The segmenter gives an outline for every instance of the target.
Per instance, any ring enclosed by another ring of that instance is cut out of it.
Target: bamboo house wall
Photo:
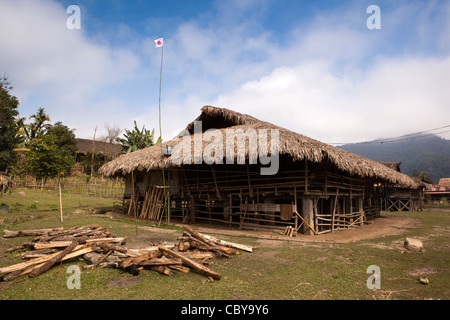
[[[162,170],[138,174],[133,178],[128,175],[124,200],[126,212],[139,218],[159,220],[176,219],[184,223],[199,223],[218,224],[241,229],[262,230],[283,230],[287,227],[291,227],[297,232],[308,234],[320,234],[362,225],[366,220],[378,216],[380,212],[380,188],[376,186],[373,181],[349,176],[337,169],[331,164],[317,164],[300,161],[294,162],[284,156],[281,160],[279,172],[273,176],[260,176],[258,165],[192,165],[165,170],[166,182],[162,182]],[[130,210],[130,204],[133,197],[132,179],[134,181],[134,195],[135,209]],[[164,190],[167,190],[167,212],[163,208],[165,198]]]

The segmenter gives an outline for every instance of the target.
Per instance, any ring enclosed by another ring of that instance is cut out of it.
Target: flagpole
[[[164,45],[162,45],[161,48],[161,60],[160,73],[159,94],[159,121],[160,137],[161,153],[161,157],[164,157],[163,151],[162,140],[162,134],[161,113],[161,95],[162,81],[163,61],[163,57]],[[165,179],[165,174],[163,166],[162,169],[162,178],[163,182],[164,198],[163,213],[160,217],[158,224],[158,226],[160,225],[162,218],[164,214],[166,215],[166,219],[168,222],[167,209],[167,193]]]

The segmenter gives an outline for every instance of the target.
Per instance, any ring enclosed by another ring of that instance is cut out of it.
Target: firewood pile
[[[113,236],[110,231],[103,227],[96,225],[81,226],[68,229],[59,228],[15,231],[4,230],[4,238],[9,238],[21,236],[32,236],[32,240],[16,247],[10,248],[6,252],[20,252],[19,257],[25,261],[9,266],[0,268],[0,281],[10,280],[25,275],[36,277],[45,272],[55,265],[70,259],[81,258],[88,264],[82,268],[91,269],[98,267],[105,268],[117,268],[138,276],[140,270],[146,269],[158,272],[165,275],[171,275],[174,270],[186,273],[193,270],[207,277],[211,280],[219,280],[222,276],[208,267],[209,259],[222,257],[227,258],[239,254],[241,250],[252,252],[255,247],[224,241],[211,236],[197,232],[188,226],[184,226],[185,231],[174,243],[150,243],[148,247],[136,249],[126,247],[126,238]]]

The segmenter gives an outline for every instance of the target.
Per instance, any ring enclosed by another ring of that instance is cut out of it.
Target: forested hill
[[[400,168],[402,173],[412,176],[414,171],[424,172],[433,179],[433,183],[438,183],[440,178],[450,177],[450,141],[434,135],[425,135],[412,139],[399,139],[398,141],[386,142],[375,142],[341,145],[340,148],[364,157],[380,162],[401,162]]]

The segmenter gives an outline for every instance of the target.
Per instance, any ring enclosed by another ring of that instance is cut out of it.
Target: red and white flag
[[[160,38],[155,40],[154,39],[156,47],[159,48],[157,47],[162,47],[163,45],[163,38]]]

